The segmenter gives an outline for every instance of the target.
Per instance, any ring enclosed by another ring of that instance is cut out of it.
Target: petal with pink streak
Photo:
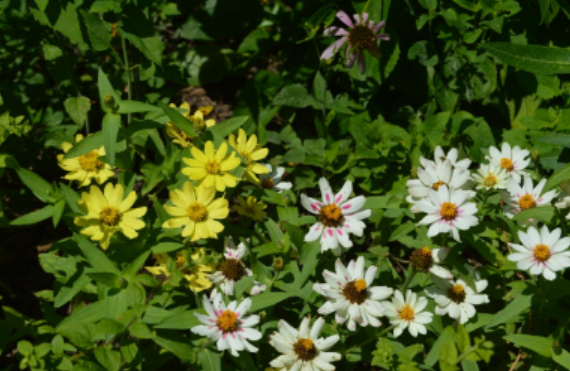
[[[329,59],[333,57],[337,50],[339,50],[343,44],[347,41],[347,37],[343,37],[338,40],[325,49],[320,58],[321,59]]]

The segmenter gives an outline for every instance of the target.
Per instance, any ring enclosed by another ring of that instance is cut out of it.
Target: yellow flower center
[[[502,158],[500,161],[500,166],[503,168],[508,172],[512,171],[514,168],[514,166],[512,162],[509,158]]]
[[[205,220],[208,216],[208,212],[205,206],[202,204],[198,202],[194,202],[187,207],[187,213],[190,219],[194,221],[195,222],[200,222]]]
[[[449,221],[454,219],[457,215],[457,208],[455,204],[450,202],[444,202],[441,207],[440,213],[442,218]]]
[[[181,254],[177,256],[176,261],[177,267],[179,268],[186,263],[186,261],[185,257]]]
[[[366,300],[367,296],[367,292],[366,287],[367,289],[366,281],[362,279],[357,280],[349,282],[345,286],[343,290],[343,294],[348,301],[351,303],[361,304]]]
[[[247,151],[243,151],[239,152],[242,157],[246,158],[247,164],[250,164],[252,161],[251,154],[246,152]]]
[[[108,226],[115,226],[120,222],[121,216],[119,209],[118,209],[114,207],[107,206],[105,207],[104,207],[100,213],[100,218],[102,222],[103,223]]]
[[[104,163],[98,160],[99,156],[97,151],[93,151],[81,156],[79,156],[78,161],[82,169],[86,171],[95,171],[100,169],[104,164]]]
[[[218,174],[220,171],[220,167],[219,163],[215,160],[211,160],[211,161],[206,162],[204,166],[206,171],[211,174]]]
[[[341,209],[335,204],[331,204],[333,205],[328,205],[321,208],[318,218],[322,224],[328,227],[335,227],[339,225],[343,222],[344,218],[342,214]]]
[[[412,265],[416,271],[423,272],[428,272],[431,267],[432,267],[434,262],[433,257],[432,251],[427,247],[422,247],[424,248],[414,250],[411,255],[410,261]]]
[[[361,25],[357,25],[349,31],[348,39],[350,47],[356,51],[362,50],[374,45],[376,42],[376,38],[374,32],[369,28],[365,26]]]
[[[230,259],[226,259],[219,265],[218,270],[222,272],[226,278],[236,281],[236,282],[246,275],[246,271],[242,264],[238,260],[229,258]]]
[[[532,208],[536,207],[536,203],[531,195],[527,194],[526,194],[520,198],[519,201],[519,205],[522,211]]]
[[[218,327],[225,332],[232,332],[236,330],[237,328],[237,315],[233,312],[230,310],[225,310],[218,318],[217,323]]]
[[[398,314],[399,318],[406,321],[410,321],[414,319],[414,311],[410,305],[409,304],[405,304],[407,305],[399,311]]]
[[[441,181],[437,181],[439,182],[433,184],[432,188],[437,191],[438,190],[440,186],[445,185],[446,185],[446,183]]]
[[[484,180],[483,185],[486,187],[494,187],[498,183],[496,178],[493,173],[489,173],[485,179]]]
[[[269,177],[268,177],[262,180],[261,187],[265,189],[273,189],[274,187],[274,181]]]
[[[549,247],[543,244],[537,244],[534,248],[534,256],[536,260],[540,262],[544,262],[548,260],[550,257],[550,252]]]
[[[313,340],[306,338],[304,339],[300,339],[295,343],[293,347],[295,352],[300,360],[305,361],[309,361],[314,359],[317,355],[317,350],[314,345]]]
[[[462,285],[458,283],[449,288],[447,293],[450,299],[455,302],[460,303],[464,302],[466,295],[463,285]]]

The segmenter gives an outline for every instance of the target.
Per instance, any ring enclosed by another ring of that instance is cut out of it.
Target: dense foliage
[[[568,210],[570,199],[570,91],[566,76],[570,71],[570,2],[566,0],[205,0],[170,2],[163,0],[0,0],[0,369],[63,370],[282,370],[293,371],[370,370],[570,370],[567,335],[570,313]]]

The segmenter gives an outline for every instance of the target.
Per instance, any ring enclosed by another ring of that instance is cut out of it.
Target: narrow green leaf
[[[146,112],[153,111],[157,111],[161,109],[151,104],[142,102],[129,100],[124,100],[119,103],[119,107],[117,112],[121,114],[134,113]]]
[[[115,101],[115,105],[119,105],[121,101],[121,97],[119,95],[115,90],[108,79],[104,72],[100,68],[98,71],[98,80],[99,96],[101,107],[105,112],[111,112],[111,109],[105,105],[105,96],[108,95],[112,96]]]
[[[527,348],[543,356],[550,357],[552,353],[552,345],[553,341],[549,339],[543,337],[531,335],[519,334],[512,334],[502,337],[507,341],[514,343],[516,346],[521,347]]]
[[[211,131],[217,133],[220,137],[225,138],[230,134],[233,133],[247,122],[249,116],[240,116],[238,117],[233,117],[207,129]]]
[[[570,370],[570,353],[562,348],[562,350],[560,354],[553,353],[552,355],[552,359],[557,363],[562,366],[567,370]]]
[[[500,324],[506,323],[511,319],[530,307],[533,295],[527,295],[521,294],[507,305],[503,310],[499,311],[489,325],[485,328],[489,329]]]
[[[161,108],[174,124],[191,138],[197,137],[197,134],[194,129],[191,121],[186,118],[175,109],[167,106],[167,105],[161,102],[158,102],[158,106]]]
[[[56,326],[56,330],[63,326],[69,325],[72,326],[80,322],[90,323],[94,323],[104,318],[106,314],[105,309],[107,305],[108,298],[106,298],[95,302],[77,311],[66,317]]]
[[[51,186],[48,182],[38,175],[33,172],[23,168],[19,167],[15,169],[17,173],[22,182],[32,191],[37,198],[44,202],[55,202],[56,200],[50,193]]]
[[[184,338],[180,336],[174,336],[176,334],[163,332],[153,340],[158,344],[158,345],[169,351],[175,355],[184,362],[191,363],[195,363],[195,352],[193,347],[189,345],[189,340]]]
[[[53,218],[53,225],[55,229],[57,227],[65,209],[66,202],[65,199],[62,199],[55,203],[53,211],[52,220]]]
[[[455,335],[455,332],[452,326],[447,326],[442,332],[432,347],[430,351],[424,361],[425,365],[429,367],[433,367],[437,362],[439,357],[439,353],[444,344],[449,340],[453,339]]]
[[[548,180],[542,192],[546,192],[552,189],[553,189],[560,184],[570,179],[570,164],[566,164],[561,168],[554,173]]]
[[[74,234],[74,238],[87,260],[95,270],[103,272],[111,273],[120,274],[119,270],[113,263],[104,253],[104,252],[97,247],[92,243],[84,236],[79,234]]]
[[[54,305],[55,308],[58,308],[69,302],[76,295],[88,284],[91,282],[91,279],[84,270],[79,277],[74,280],[70,282],[68,281],[65,285],[61,287],[55,298]]]
[[[9,225],[28,225],[37,223],[47,219],[53,216],[54,212],[54,208],[51,204],[44,207],[44,208],[19,217],[11,221]]]
[[[100,283],[109,287],[118,288],[120,287],[120,278],[117,274],[113,273],[103,272],[90,272],[86,275],[91,279],[92,279],[99,283]]]
[[[108,162],[110,166],[114,166],[115,162],[116,147],[118,134],[119,130],[121,126],[121,116],[116,114],[108,113],[104,116],[102,126],[103,138],[103,142],[105,150],[106,157]]]
[[[76,202],[80,200],[80,196],[71,188],[63,183],[59,183],[62,192],[66,202],[73,212],[80,214],[82,213],[81,209],[78,206]]]
[[[140,269],[141,269],[148,258],[150,254],[150,251],[145,251],[147,252],[144,252],[135,259],[129,266],[124,269],[122,275],[126,277],[135,277]]]
[[[89,136],[77,143],[65,154],[63,158],[66,159],[75,158],[90,152],[103,146],[103,131],[99,131]]]
[[[156,245],[151,248],[152,253],[154,254],[165,253],[177,250],[183,247],[184,245],[180,243],[170,242],[164,242]]]
[[[95,357],[100,364],[108,371],[117,371],[120,369],[121,357],[120,352],[106,348],[102,346],[98,346],[94,351]]]
[[[522,45],[507,43],[498,43],[488,43],[481,45],[485,50],[505,63],[526,71],[538,74],[557,74],[570,73],[570,50],[560,48],[535,45]]]
[[[514,216],[512,220],[518,221],[523,220],[534,219],[542,221],[550,221],[553,217],[555,213],[555,210],[553,206],[548,205],[546,206],[537,207],[522,211]]]
[[[276,292],[266,292],[255,296],[251,298],[252,300],[252,305],[249,312],[256,312],[271,306],[274,306],[292,296],[290,293]]]
[[[204,371],[222,371],[221,364],[221,357],[220,353],[214,352],[207,349],[204,349],[198,352],[198,359],[200,364]]]

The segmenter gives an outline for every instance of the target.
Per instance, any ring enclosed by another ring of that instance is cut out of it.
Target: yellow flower
[[[222,224],[214,219],[223,219],[227,217],[229,212],[228,203],[227,199],[219,198],[214,200],[215,192],[214,188],[199,188],[195,190],[193,186],[190,182],[185,182],[182,191],[178,190],[170,191],[170,199],[175,206],[165,205],[165,210],[173,217],[162,224],[162,228],[179,228],[183,226],[182,237],[190,237],[191,241],[195,241],[204,238],[217,238],[217,234],[221,232],[224,228]]]
[[[58,162],[60,167],[69,173],[62,178],[69,180],[75,180],[79,182],[81,187],[89,185],[94,178],[98,184],[102,184],[115,174],[112,170],[111,166],[99,160],[99,157],[105,156],[104,146],[80,156],[68,159],[64,159],[64,154],[57,155]],[[74,146],[68,142],[62,142],[62,148],[65,154]],[[85,138],[81,134],[77,134],[75,138],[76,144]]]
[[[184,269],[184,277],[189,283],[189,288],[196,293],[210,288],[213,283],[208,278],[209,274],[216,268],[212,265],[203,264],[199,263],[206,255],[205,249],[201,248],[195,251],[191,256],[191,261],[195,263]],[[162,275],[167,277],[171,275],[166,268],[166,263],[168,259],[168,255],[164,253],[155,255],[158,265],[154,267],[145,267],[145,269],[154,275]],[[176,259],[177,267],[179,268],[187,262],[183,255],[179,252]]]
[[[228,187],[235,187],[239,178],[229,173],[229,171],[234,169],[240,165],[240,158],[235,157],[235,152],[227,153],[228,147],[226,143],[222,143],[216,152],[212,141],[206,141],[204,153],[195,147],[191,148],[193,159],[183,157],[183,161],[189,166],[182,169],[182,173],[188,176],[192,180],[198,181],[198,187],[215,187],[216,190],[223,192]]]
[[[261,164],[256,162],[263,159],[268,156],[268,148],[263,148],[257,144],[257,135],[251,135],[248,140],[244,130],[239,128],[237,140],[234,134],[230,134],[228,141],[232,147],[234,147],[239,154],[247,160],[247,166],[245,172],[245,178],[249,181],[255,184],[261,183],[255,174],[265,174],[269,173],[269,169]]]
[[[77,206],[87,215],[74,218],[75,224],[81,227],[86,227],[80,233],[91,236],[91,240],[99,241],[102,248],[106,250],[109,245],[111,236],[118,230],[129,239],[135,239],[138,235],[137,230],[144,228],[145,224],[140,218],[146,214],[147,208],[143,207],[131,209],[137,198],[134,191],[130,192],[127,197],[123,200],[124,192],[123,186],[119,184],[115,187],[110,183],[106,185],[103,194],[98,187],[94,186],[90,187],[89,193],[83,192]]]
[[[203,131],[205,127],[211,127],[215,125],[215,120],[211,119],[204,121],[203,117],[211,112],[213,108],[212,106],[204,107],[199,108],[193,115],[190,115],[190,105],[186,102],[184,102],[178,107],[188,111],[182,115],[193,122],[194,129],[199,133]],[[173,122],[170,121],[166,123],[166,134],[173,139],[173,142],[185,147],[193,147],[192,140],[186,133],[176,126]],[[169,104],[170,107],[176,108],[176,104]]]
[[[262,221],[266,214],[263,210],[268,206],[261,201],[258,201],[254,196],[248,196],[247,201],[241,196],[238,196],[238,201],[239,205],[234,205],[234,209],[241,215],[247,216],[254,220]]]

